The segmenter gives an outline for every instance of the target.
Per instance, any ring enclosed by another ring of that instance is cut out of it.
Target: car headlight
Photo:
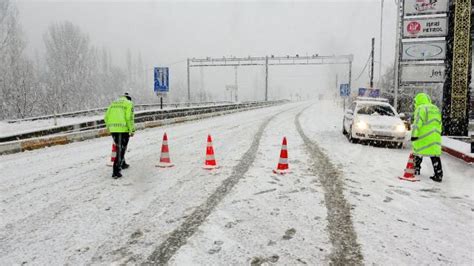
[[[406,130],[406,128],[404,124],[400,124],[396,126],[396,131],[399,132],[405,132]]]
[[[365,130],[368,129],[369,125],[365,122],[364,121],[360,121],[356,123],[357,128],[361,130]]]

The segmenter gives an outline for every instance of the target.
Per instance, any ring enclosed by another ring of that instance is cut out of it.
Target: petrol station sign
[[[448,23],[447,21],[447,17],[439,17],[437,18],[409,18],[404,20],[403,27],[403,37],[406,38],[434,37],[443,37],[447,36],[447,27]]]

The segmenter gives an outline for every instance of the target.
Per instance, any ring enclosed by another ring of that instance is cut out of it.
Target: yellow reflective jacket
[[[417,138],[412,144],[413,152],[415,155],[422,156],[430,156],[435,157],[441,155],[441,144],[442,122],[441,114],[437,106],[433,105],[429,96],[424,93],[420,93],[415,96],[414,122],[412,126],[412,137]]]
[[[133,102],[129,100],[124,96],[111,103],[106,112],[104,119],[107,129],[112,133],[135,133],[134,118]]]

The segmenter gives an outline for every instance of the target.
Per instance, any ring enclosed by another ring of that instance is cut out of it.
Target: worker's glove
[[[412,142],[418,140],[418,137],[411,137],[411,140]]]
[[[134,132],[132,132],[129,134],[131,138],[132,137],[134,136]]]

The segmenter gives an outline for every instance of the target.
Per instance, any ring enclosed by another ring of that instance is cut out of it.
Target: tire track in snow
[[[245,152],[237,165],[233,168],[230,176],[224,180],[220,186],[211,194],[205,202],[196,208],[180,226],[170,233],[168,238],[161,244],[160,244],[150,256],[145,264],[160,265],[165,265],[187,241],[197,230],[214,209],[221,201],[243,177],[255,160],[261,138],[265,129],[271,120],[282,112],[286,112],[295,108],[291,108],[280,112],[268,118],[261,124],[249,149]]]
[[[311,169],[320,179],[325,193],[324,197],[328,215],[327,217],[328,223],[329,238],[332,244],[333,248],[329,257],[331,264],[336,265],[363,265],[363,258],[351,218],[350,206],[344,197],[343,191],[344,187],[342,174],[315,142],[314,142],[305,135],[299,120],[300,116],[308,107],[301,111],[295,118],[295,122],[297,129],[307,148],[313,161]]]

